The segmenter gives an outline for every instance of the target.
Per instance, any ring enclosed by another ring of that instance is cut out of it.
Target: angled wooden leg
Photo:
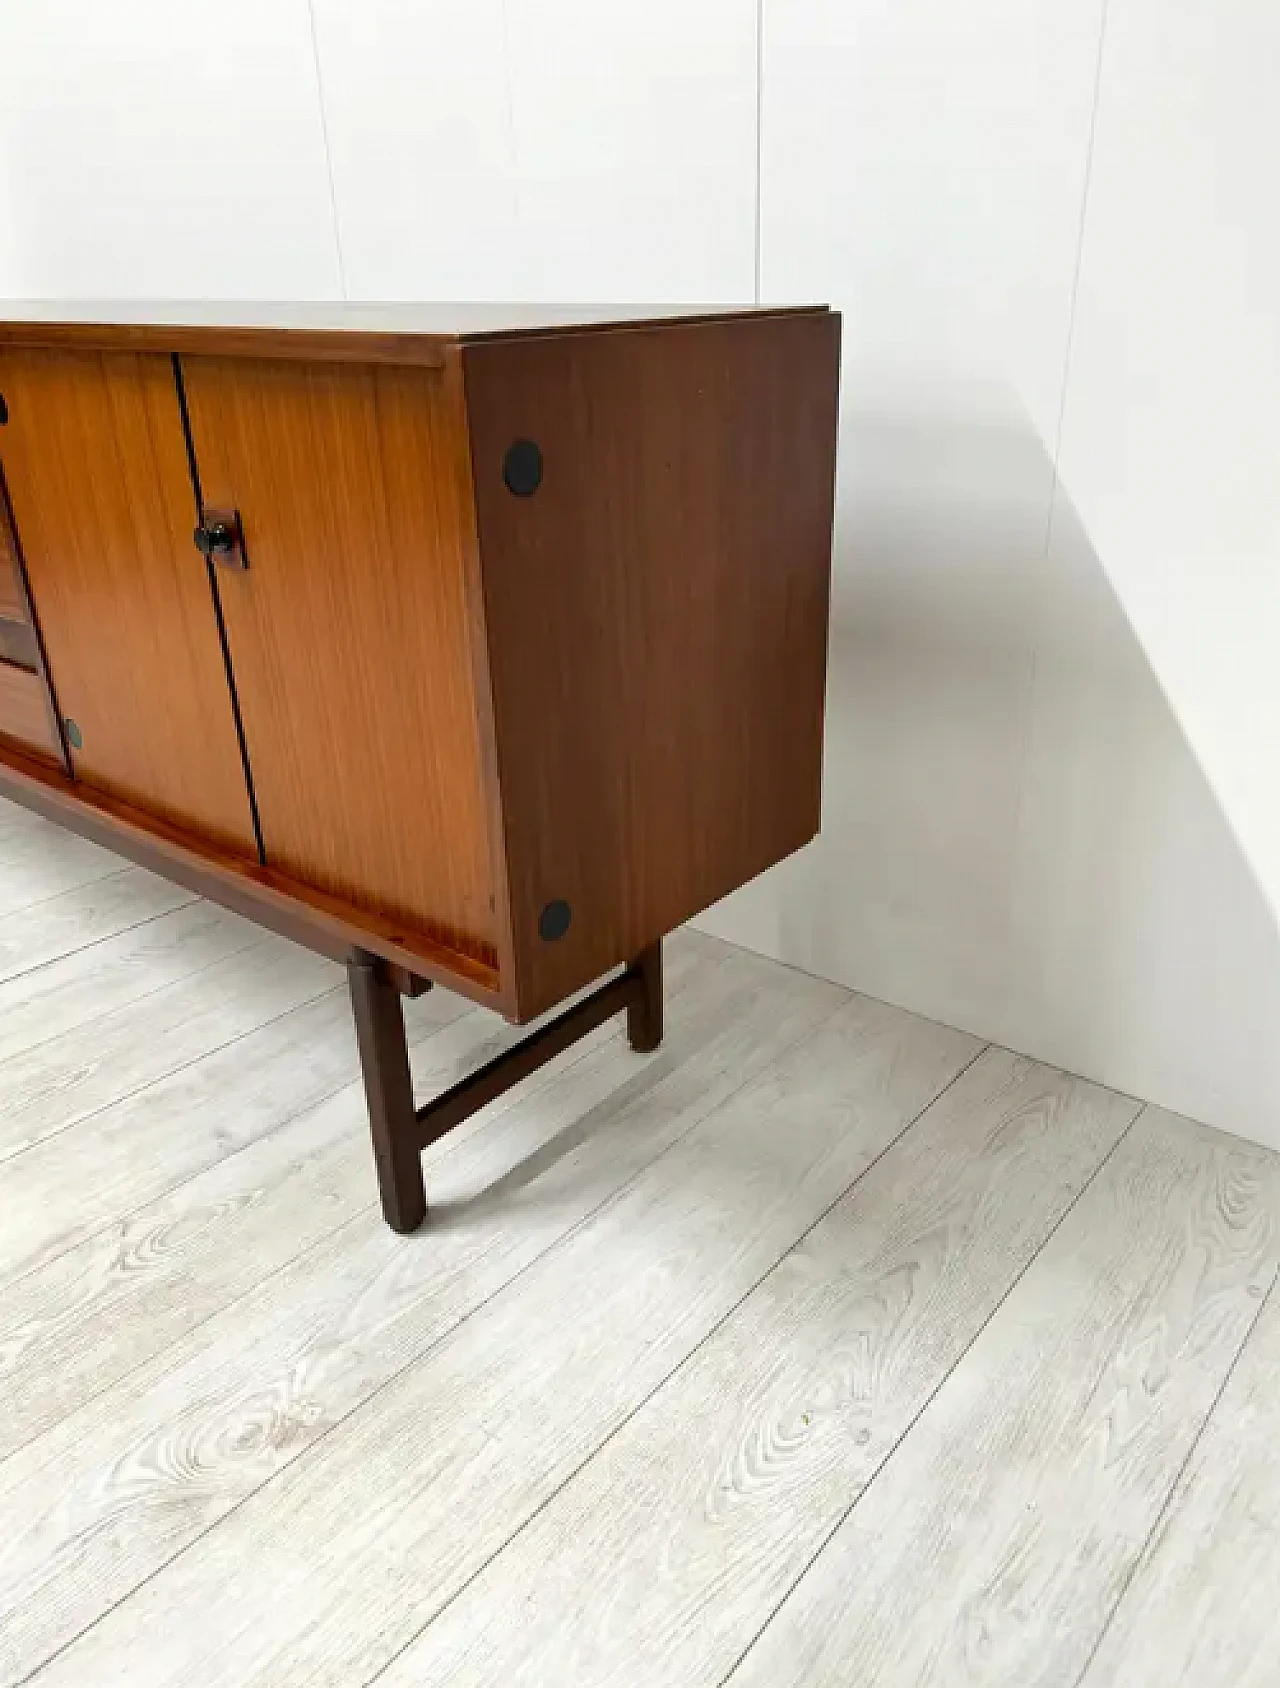
[[[415,982],[372,953],[354,950],[348,962],[348,977],[367,1102],[382,1207],[387,1223],[399,1233],[416,1231],[427,1215],[421,1151],[625,1008],[629,1041],[637,1053],[656,1050],[663,1037],[661,944],[653,944],[623,972],[482,1067],[415,1110],[400,996],[404,988],[417,989]]]
[[[663,1035],[663,993],[661,941],[642,951],[632,964],[631,971],[639,976],[642,986],[641,995],[629,1004],[627,1012],[628,1039],[633,1050],[640,1053],[651,1052],[660,1046]]]
[[[367,1103],[382,1209],[388,1224],[399,1233],[416,1231],[426,1217],[426,1196],[400,995],[387,962],[364,951],[354,951],[348,965],[348,979]]]

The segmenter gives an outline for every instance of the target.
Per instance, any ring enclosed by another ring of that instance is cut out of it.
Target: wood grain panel
[[[26,750],[58,760],[62,752],[50,717],[43,681],[35,672],[0,659],[0,739],[8,737],[16,741]]]
[[[205,506],[240,510],[250,567],[221,573],[224,610],[268,862],[273,868],[389,919],[405,921],[462,954],[492,965],[498,928],[465,581],[473,546],[466,444],[458,382],[422,369],[189,358],[182,365]]]
[[[619,962],[806,842],[818,830],[840,319],[818,314],[471,345],[464,352],[520,1013],[534,1013]],[[503,481],[504,455],[522,437],[542,450],[543,482],[531,496],[513,496]],[[559,942],[543,942],[537,929],[544,905],[563,898],[573,921]]]
[[[83,746],[71,750],[76,777],[242,854],[256,855],[248,798],[206,565],[193,545],[194,503],[170,359],[160,356],[102,355],[1,350],[0,381],[10,411],[0,446],[24,561],[60,707],[78,726]]]

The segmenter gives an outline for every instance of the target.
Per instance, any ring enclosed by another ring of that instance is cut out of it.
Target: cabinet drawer
[[[27,621],[0,615],[0,660],[33,671],[38,670],[40,665],[38,644],[34,630]]]
[[[0,493],[0,618],[12,620],[26,620],[26,610],[19,575],[16,551],[13,541],[7,512]]]
[[[4,661],[0,661],[0,737],[6,736],[16,741],[26,749],[57,759],[60,753],[47,706],[43,682],[39,675]]]

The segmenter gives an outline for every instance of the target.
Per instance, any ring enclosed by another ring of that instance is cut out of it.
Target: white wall
[[[630,301],[750,301],[755,269],[756,0],[647,0],[641,5],[574,0],[316,0],[317,35],[347,283],[353,297],[381,299],[410,297]]]
[[[1176,719],[1181,749],[1159,780],[1160,740],[1133,769],[1158,803],[1128,855],[1147,904],[1143,975],[1164,1013],[1144,1067],[1195,1111],[1280,1147],[1280,965],[1275,934],[1280,894],[1280,790],[1273,770],[1280,731],[1280,475],[1280,111],[1274,95],[1280,68],[1280,15],[1267,0],[1111,0],[1060,462],[1060,495],[1077,509],[1094,558],[1160,686],[1164,721]],[[1069,556],[1071,526],[1055,527],[1058,556]]]
[[[1086,521],[1092,541],[1273,910],[1280,904],[1280,786],[1274,769],[1280,735],[1280,261],[1280,10],[1265,0],[1119,0],[1109,21],[1061,462],[1062,482]]]
[[[585,0],[360,0],[254,0],[0,0],[0,297],[445,298],[750,301],[756,280],[756,0],[646,0],[644,7]]]
[[[1280,626],[1280,486],[1277,462],[1280,116],[1272,99],[1280,21],[1262,0],[1110,0],[1087,199],[1085,193],[1102,16],[1097,0],[897,0],[765,0],[763,272],[767,295],[826,292],[849,312],[825,830],[819,844],[711,915],[713,930],[1280,1147],[1280,954],[1274,909],[1280,885],[1280,808],[1271,771],[1280,689],[1266,679]]]
[[[0,0],[0,296],[331,298],[340,290],[307,0]]]
[[[714,931],[1280,1147],[1280,808],[1270,770],[1280,696],[1267,671],[1280,631],[1280,480],[1276,475],[1280,270],[1276,79],[1280,20],[1264,0],[1107,0],[1067,0],[650,0],[362,0],[183,0],[6,0],[0,7],[0,294],[750,299],[828,297],[847,314],[825,830],[819,843],[706,917]]]

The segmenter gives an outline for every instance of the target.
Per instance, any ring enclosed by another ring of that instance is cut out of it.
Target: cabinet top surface
[[[826,306],[725,306],[581,304],[102,301],[0,301],[0,344],[118,347],[136,350],[256,352],[266,355],[313,355],[440,364],[448,346],[506,337],[819,312]]]

